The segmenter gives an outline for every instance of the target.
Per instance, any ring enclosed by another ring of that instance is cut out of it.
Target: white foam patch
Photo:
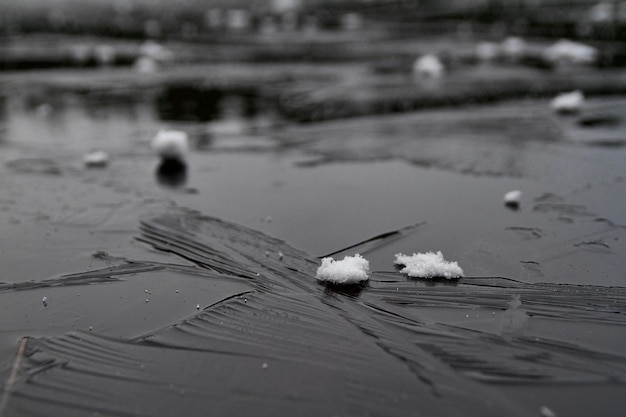
[[[335,260],[331,257],[322,258],[322,264],[318,269],[316,275],[316,279],[320,281],[338,284],[351,284],[363,282],[369,280],[369,262],[359,254],[352,256],[347,256],[342,260]]]
[[[445,260],[441,251],[436,252],[418,253],[409,256],[399,253],[395,255],[395,264],[405,266],[399,271],[411,277],[420,278],[433,278],[442,277],[450,279],[464,277],[463,271],[456,262],[450,262]]]

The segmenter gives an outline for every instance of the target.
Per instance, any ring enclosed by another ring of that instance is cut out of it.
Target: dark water
[[[597,145],[601,138],[622,138],[622,123],[588,127],[576,119],[546,115],[541,103],[527,101],[482,108],[302,126],[285,126],[267,99],[257,92],[178,85],[134,91],[73,92],[44,90],[17,92],[0,100],[0,224],[3,273],[0,285],[2,376],[1,415],[323,415],[539,415],[542,405],[561,415],[621,415],[626,369],[624,319],[626,307],[624,288],[624,147]],[[350,291],[320,286],[314,278],[320,255],[340,250],[336,257],[359,252],[372,262],[369,285]],[[393,254],[439,250],[462,266],[467,277],[457,282],[410,280],[395,271]],[[151,137],[164,126],[188,131],[193,146],[184,169],[160,166],[148,147]],[[81,157],[94,148],[108,151],[112,159],[105,169],[85,169]],[[506,208],[501,197],[512,188],[525,192],[518,210]],[[623,103],[597,101],[590,114],[609,114]],[[341,252],[346,247],[387,231],[389,236]]]

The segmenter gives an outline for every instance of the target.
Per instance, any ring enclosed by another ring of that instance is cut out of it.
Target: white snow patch
[[[484,61],[490,61],[494,59],[498,56],[499,50],[499,45],[493,42],[484,41],[477,44],[476,46],[475,53],[479,60]]]
[[[563,113],[570,113],[579,111],[584,103],[584,95],[580,90],[576,90],[568,93],[563,93],[558,95],[551,101],[550,105],[555,111]]]
[[[504,200],[505,204],[510,205],[519,205],[521,199],[522,193],[520,190],[514,190],[507,192],[504,196]]]
[[[527,47],[526,42],[522,39],[518,37],[508,37],[501,43],[500,47],[502,54],[506,57],[513,59],[517,59],[521,57],[525,54]]]
[[[159,70],[159,66],[158,62],[154,59],[150,57],[140,56],[135,60],[134,65],[134,70],[139,73],[146,74],[151,74],[155,73]]]
[[[394,264],[405,266],[400,272],[406,274],[410,277],[423,278],[429,278],[444,277],[448,279],[459,278],[463,277],[464,273],[457,263],[445,260],[441,251],[436,252],[418,253],[409,256],[400,253],[396,254]]]
[[[544,50],[544,58],[549,61],[555,63],[574,64],[587,65],[595,63],[599,54],[597,49],[593,47],[577,42],[571,41],[566,39],[562,39]]]
[[[369,271],[369,262],[358,253],[353,256],[345,256],[343,260],[339,260],[335,261],[332,257],[327,257],[322,259],[322,264],[318,269],[316,275],[316,279],[320,281],[338,284],[351,284],[363,282],[369,279],[368,275]]]
[[[445,68],[440,59],[436,56],[431,54],[427,54],[420,57],[415,60],[413,67],[413,71],[415,75],[427,78],[439,78],[443,75]]]
[[[182,161],[189,148],[188,137],[186,132],[174,130],[160,130],[152,140],[151,144],[152,148],[161,158],[168,159],[177,159]]]
[[[87,154],[83,156],[83,161],[86,167],[92,167],[96,168],[103,167],[107,166],[109,161],[109,156],[106,152],[102,151],[95,151]]]

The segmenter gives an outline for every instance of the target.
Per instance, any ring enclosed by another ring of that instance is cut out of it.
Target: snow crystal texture
[[[411,277],[420,278],[429,278],[444,277],[449,279],[460,278],[464,275],[463,271],[456,262],[450,262],[445,260],[441,251],[436,252],[418,253],[409,256],[400,253],[396,254],[395,264],[405,266],[399,271]]]
[[[369,279],[368,275],[369,271],[369,262],[359,254],[352,256],[347,256],[342,260],[335,260],[331,257],[322,258],[322,264],[318,269],[316,275],[316,279],[320,281],[336,284],[353,284],[363,282]]]

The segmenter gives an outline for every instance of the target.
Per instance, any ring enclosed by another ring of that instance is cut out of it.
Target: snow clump
[[[518,207],[520,203],[522,192],[519,190],[514,190],[507,192],[504,196],[504,201],[505,205],[512,207]]]
[[[335,284],[351,284],[360,283],[368,280],[369,266],[369,262],[358,253],[353,256],[345,256],[343,260],[339,260],[335,261],[332,257],[326,257],[322,259],[322,264],[318,269],[316,275],[316,279],[320,281]]]
[[[413,67],[413,71],[416,76],[427,78],[440,78],[444,75],[445,68],[443,64],[437,56],[431,54],[427,54],[420,57],[415,60]]]
[[[589,65],[593,64],[597,61],[599,53],[596,48],[580,43],[571,41],[566,39],[562,39],[546,49],[543,54],[545,59],[550,62],[557,64],[570,64]]]
[[[102,168],[107,166],[109,162],[109,156],[106,152],[102,151],[95,151],[84,155],[83,161],[85,166],[89,168]]]
[[[163,159],[171,159],[183,161],[185,156],[189,149],[189,142],[187,133],[182,131],[170,130],[160,130],[152,140],[151,145],[153,150]]]
[[[551,101],[550,106],[556,111],[560,113],[575,113],[579,111],[582,107],[585,99],[583,94],[580,90],[576,90],[571,92],[559,94]]]
[[[464,277],[464,272],[456,262],[445,261],[442,251],[435,252],[417,253],[410,256],[399,253],[395,255],[396,259],[393,264],[405,266],[399,272],[406,274],[410,277],[419,278],[431,278],[444,277],[448,279],[459,278]]]

